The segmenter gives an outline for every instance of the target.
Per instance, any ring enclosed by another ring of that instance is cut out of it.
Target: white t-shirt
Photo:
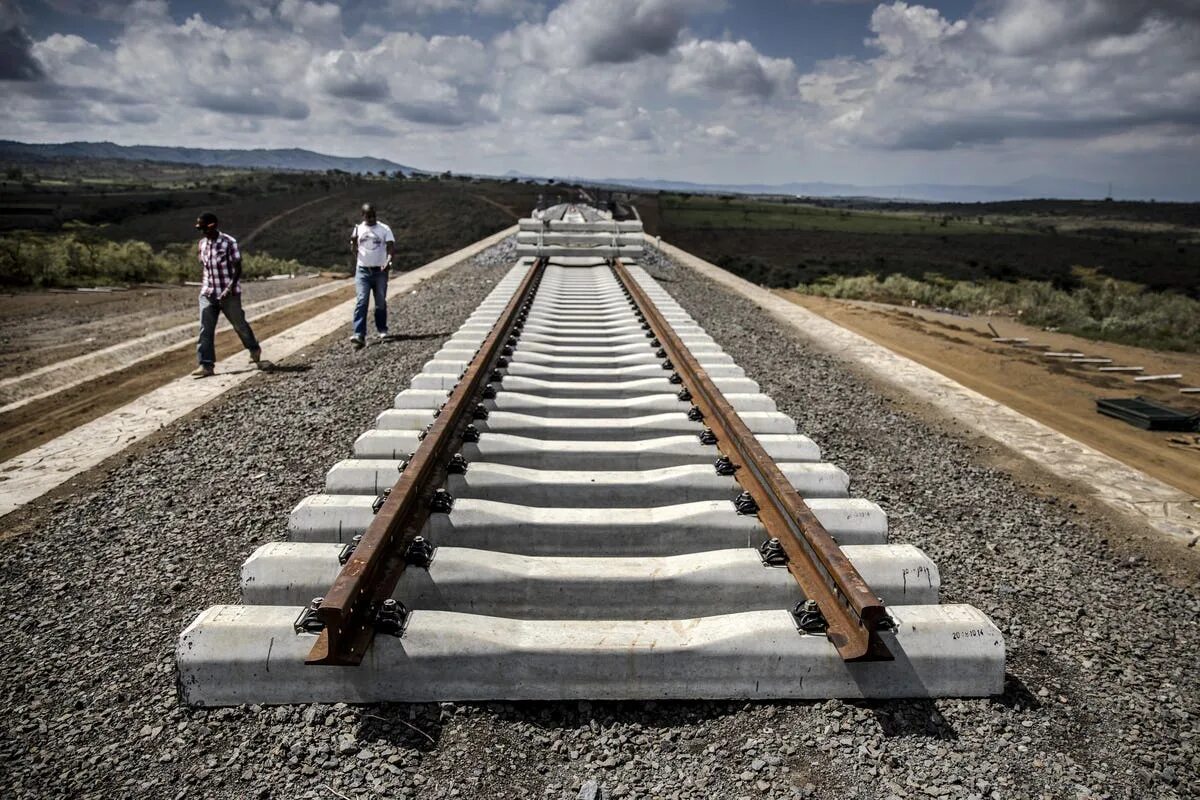
[[[395,241],[392,231],[386,224],[377,221],[374,225],[369,225],[365,222],[361,222],[353,228],[352,237],[357,237],[358,246],[357,259],[358,266],[371,267],[382,267],[386,265],[388,257],[386,243]]]

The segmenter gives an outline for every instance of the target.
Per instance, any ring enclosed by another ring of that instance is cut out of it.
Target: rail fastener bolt
[[[324,597],[314,597],[306,608],[304,608],[294,624],[294,629],[297,634],[302,633],[319,634],[324,628],[324,624],[320,619],[317,612],[320,606],[324,602]]]
[[[375,628],[378,633],[385,633],[398,637],[402,636],[409,617],[408,611],[404,605],[390,598],[383,601],[375,617]]]
[[[759,551],[765,566],[777,567],[786,565],[788,558],[778,538],[773,537],[764,541],[759,547]]]
[[[792,613],[798,629],[803,633],[814,634],[824,633],[828,626],[825,618],[815,600],[809,599],[801,603],[797,603]]]
[[[759,507],[751,493],[747,491],[743,491],[736,496],[733,500],[735,508],[739,514],[747,516],[758,515]]]
[[[432,562],[435,551],[434,545],[423,537],[418,535],[411,542],[405,552],[405,561],[408,565],[428,569]]]

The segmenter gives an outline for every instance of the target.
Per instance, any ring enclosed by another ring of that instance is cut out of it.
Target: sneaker
[[[389,332],[385,330],[383,331],[379,331],[376,336],[377,340],[382,341],[389,337]]]
[[[214,368],[210,365],[201,365],[191,373],[191,376],[195,378],[202,378],[214,376]]]
[[[256,364],[260,363],[261,357],[261,348],[256,348],[249,351],[249,356],[252,362]]]
[[[365,343],[363,337],[355,335],[350,338],[351,343],[355,349],[360,349],[364,347]]]

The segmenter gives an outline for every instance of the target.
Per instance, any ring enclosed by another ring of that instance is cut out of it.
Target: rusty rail
[[[787,566],[808,599],[815,601],[827,626],[826,635],[845,661],[883,660],[892,658],[877,633],[889,621],[883,604],[867,584],[719,389],[619,258],[611,263],[615,274],[641,312],[704,418],[704,422],[716,436],[718,450],[731,461],[736,480],[753,498],[769,536],[778,540],[787,556]]]
[[[465,371],[351,555],[315,612],[323,627],[305,662],[309,664],[350,666],[360,664],[375,635],[377,614],[394,590],[406,566],[405,553],[427,520],[433,495],[445,480],[448,462],[455,453],[495,364],[509,344],[509,338],[527,308],[545,267],[544,259],[536,260]]]

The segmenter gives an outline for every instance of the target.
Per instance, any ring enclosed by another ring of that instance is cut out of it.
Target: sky
[[[1115,195],[1200,199],[1200,0],[953,0],[924,2],[833,0],[386,0],[334,3],[313,0],[132,0],[0,0],[0,138],[34,142],[90,141],[206,147],[301,147],[338,155],[373,155],[422,169],[608,178],[655,178],[733,184],[823,181],[871,186],[920,183],[1003,184],[1039,177],[1115,184]]]

